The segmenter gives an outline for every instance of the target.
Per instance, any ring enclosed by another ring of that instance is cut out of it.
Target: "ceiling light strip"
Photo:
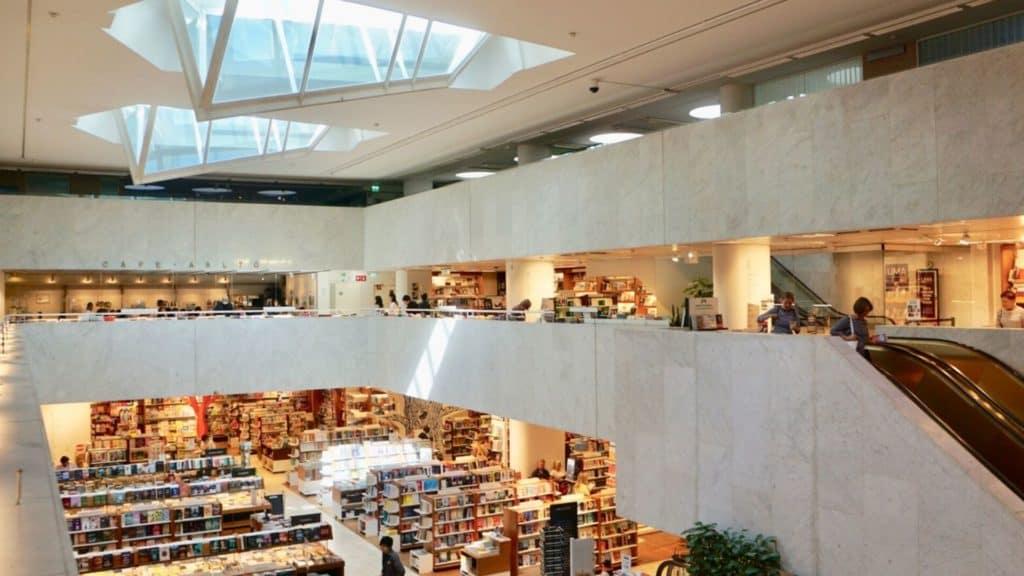
[[[239,0],[226,0],[225,5],[206,77],[206,82],[202,96],[202,107],[209,108],[212,104],[213,97],[218,83],[228,40],[235,17]]]
[[[385,80],[384,87],[386,91],[390,85],[393,73],[404,33],[405,28],[409,15],[403,14],[399,29],[395,39],[390,61]]]
[[[308,47],[306,63],[304,68],[302,81],[299,93],[299,99],[300,107],[303,103],[307,89],[310,71],[312,64],[320,26],[324,3],[325,0],[320,0],[318,4],[311,35],[310,42]]]

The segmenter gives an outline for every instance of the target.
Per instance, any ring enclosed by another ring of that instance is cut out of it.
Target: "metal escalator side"
[[[1019,427],[1024,430],[1024,376],[998,359],[980,350],[953,341],[940,339],[910,338],[889,338],[888,343],[910,348],[933,356],[944,363],[952,370],[972,382],[980,396],[986,401],[995,406]]]
[[[941,361],[925,353],[901,345],[880,344],[868,346],[872,364],[878,369],[1019,496],[1024,498],[1024,431],[995,406],[985,400],[969,380],[951,370]]]

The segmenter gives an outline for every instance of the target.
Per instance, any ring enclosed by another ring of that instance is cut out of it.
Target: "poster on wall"
[[[908,290],[910,286],[909,273],[909,265],[905,263],[898,263],[894,264],[885,264],[885,292],[895,292]]]
[[[920,318],[934,320],[939,318],[939,305],[938,301],[939,279],[939,271],[934,268],[916,270],[917,284],[917,296],[920,301]]]

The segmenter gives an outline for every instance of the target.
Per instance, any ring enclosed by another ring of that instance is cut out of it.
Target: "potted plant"
[[[704,277],[698,277],[687,285],[687,286],[684,290],[684,295],[693,298],[708,298],[713,296],[713,285],[712,281]]]
[[[698,522],[691,528],[683,532],[689,550],[688,554],[682,561],[685,565],[690,576],[778,576],[785,574],[781,569],[781,558],[778,552],[776,538],[759,535],[751,535],[745,530],[736,531],[727,529],[719,529],[717,525]]]

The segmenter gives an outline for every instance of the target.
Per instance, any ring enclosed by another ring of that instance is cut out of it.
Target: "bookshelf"
[[[423,539],[428,542],[433,558],[433,567],[435,571],[456,567],[460,562],[460,552],[464,546],[476,540],[478,532],[476,525],[476,500],[474,491],[457,488],[450,488],[435,495],[424,497],[420,511],[422,516],[421,527],[424,532]]]
[[[536,500],[505,508],[503,523],[504,535],[512,540],[514,550],[517,558],[516,565],[519,569],[539,566],[541,561],[541,553],[540,540],[543,528],[547,525],[548,517],[548,507],[544,501]]]
[[[616,512],[614,491],[609,490],[592,495],[596,505],[598,522],[597,549],[597,560],[599,564],[606,560],[611,560],[613,566],[621,566],[622,556],[627,553],[635,558],[638,554],[638,532],[636,523],[631,520],[619,517]]]

